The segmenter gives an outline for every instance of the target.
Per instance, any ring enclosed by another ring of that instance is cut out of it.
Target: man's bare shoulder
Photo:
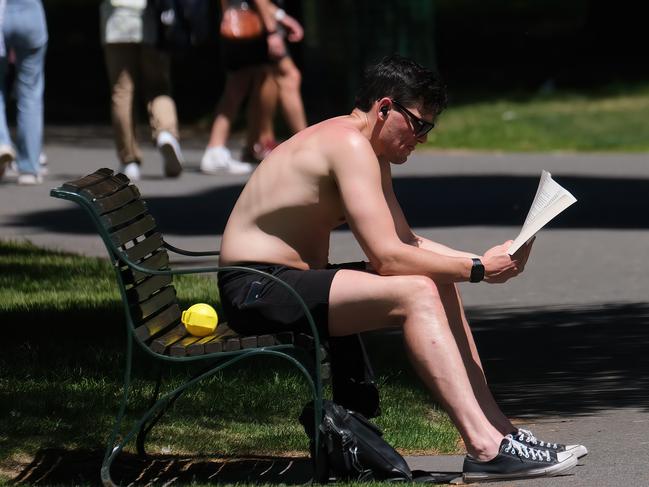
[[[371,146],[367,138],[363,135],[359,126],[358,121],[349,116],[342,116],[329,119],[312,126],[313,131],[312,135],[322,143],[322,148],[332,152],[348,151],[350,149],[357,149],[361,148],[371,150]]]

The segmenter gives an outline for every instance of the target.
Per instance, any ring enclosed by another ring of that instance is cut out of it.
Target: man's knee
[[[403,284],[401,288],[401,298],[406,309],[410,313],[431,310],[439,307],[441,300],[438,284],[428,277],[418,276],[403,276]]]

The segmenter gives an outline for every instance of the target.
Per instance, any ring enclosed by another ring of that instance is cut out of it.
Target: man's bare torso
[[[239,198],[231,214],[225,229],[221,249],[221,265],[249,262],[277,263],[301,269],[324,268],[328,261],[330,231],[345,222],[343,206],[330,162],[328,152],[342,131],[356,130],[357,123],[349,117],[338,117],[307,128],[281,145],[256,169]]]

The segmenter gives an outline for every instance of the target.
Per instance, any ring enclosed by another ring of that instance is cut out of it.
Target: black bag
[[[320,463],[315,470],[320,473],[317,481],[326,483],[332,475],[338,480],[352,480],[363,481],[372,480],[413,481],[413,474],[402,456],[382,438],[382,431],[367,420],[363,415],[344,408],[326,399],[323,403],[323,419],[320,426],[320,440],[319,451]],[[300,417],[300,421],[311,441],[312,456],[316,446],[314,442],[314,419],[313,403],[308,403]]]

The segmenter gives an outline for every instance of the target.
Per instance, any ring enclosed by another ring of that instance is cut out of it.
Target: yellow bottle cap
[[[218,317],[214,308],[208,304],[202,303],[194,304],[188,309],[182,312],[181,320],[187,330],[191,335],[198,336],[205,336],[213,333],[216,329],[218,322]]]

